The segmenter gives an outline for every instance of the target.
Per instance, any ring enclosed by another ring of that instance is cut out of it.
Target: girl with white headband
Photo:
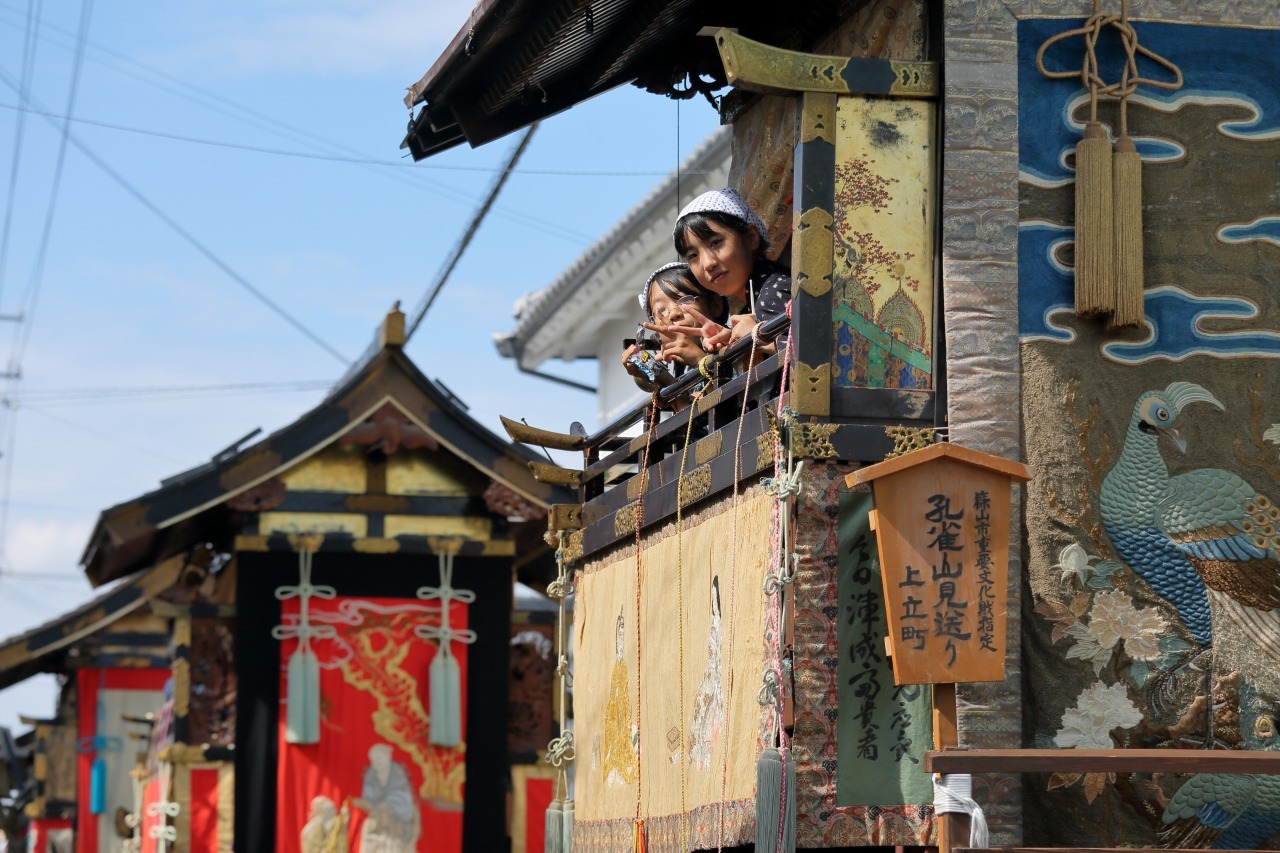
[[[677,254],[687,262],[693,275],[702,286],[729,299],[736,310],[725,327],[694,309],[690,313],[697,325],[669,326],[665,331],[701,336],[703,349],[714,352],[751,333],[755,326],[786,312],[791,293],[791,279],[786,270],[766,257],[767,233],[763,223],[736,191],[726,188],[702,193],[682,210],[674,228],[674,242]],[[758,352],[767,354],[777,350],[773,344],[759,346]]]
[[[692,275],[687,264],[676,261],[660,267],[648,277],[638,297],[641,308],[646,312],[649,322],[642,325],[658,334],[660,348],[654,359],[679,366],[695,367],[706,354],[697,337],[667,331],[668,327],[703,322],[692,317],[693,312],[713,323],[724,323],[728,317],[728,300],[703,288]],[[642,347],[638,342],[623,351],[622,360],[624,366],[643,390],[652,391],[655,386],[632,358],[641,353]]]

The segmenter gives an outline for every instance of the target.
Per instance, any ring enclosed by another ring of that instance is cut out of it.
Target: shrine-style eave
[[[652,92],[685,99],[725,87],[724,70],[712,39],[698,36],[703,27],[730,27],[751,38],[780,47],[800,49],[834,26],[846,5],[836,0],[819,0],[791,5],[783,15],[775,4],[743,3],[732,0],[481,0],[443,53],[404,98],[410,109],[423,105],[411,119],[403,144],[417,161],[465,142],[475,148],[628,82]],[[691,88],[687,76],[697,81]]]
[[[109,628],[112,624],[145,606],[154,598],[174,584],[182,567],[181,562],[171,560],[159,565],[138,571],[132,576],[113,585],[97,596],[72,610],[34,628],[0,642],[0,689],[4,689],[40,673],[60,670],[66,651],[76,643]]]
[[[538,507],[576,500],[567,489],[535,481],[527,463],[541,458],[526,448],[505,442],[476,421],[447,393],[421,373],[402,352],[399,340],[385,343],[370,354],[364,365],[350,372],[320,405],[289,425],[250,446],[225,452],[207,463],[163,482],[159,489],[102,511],[81,561],[92,584],[104,584],[205,541],[214,541],[229,528],[232,511],[226,502],[295,466],[368,422],[377,413],[390,406],[440,450],[449,452]]]

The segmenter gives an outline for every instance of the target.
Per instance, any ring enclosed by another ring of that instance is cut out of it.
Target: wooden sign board
[[[847,477],[850,486],[871,482],[875,501],[875,522],[889,626],[889,642],[895,681],[898,685],[1000,681],[1004,676],[1011,482],[1030,480],[1030,470],[1022,464],[943,442],[857,471]]]

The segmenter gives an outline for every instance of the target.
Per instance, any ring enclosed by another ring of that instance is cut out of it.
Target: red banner
[[[298,647],[297,639],[282,640],[276,850],[282,853],[400,853],[461,850],[465,742],[467,647],[455,641],[450,648],[460,667],[462,744],[450,748],[430,744],[430,666],[437,653],[437,642],[416,637],[415,626],[440,626],[440,604],[415,600],[340,598],[331,600],[309,599],[309,620],[313,626],[333,626],[334,637],[309,641],[320,667],[320,741],[313,745],[287,743],[287,662]],[[455,601],[450,604],[449,626],[456,631],[467,627],[467,605]],[[282,601],[282,625],[298,625],[298,601]]]
[[[171,674],[169,669],[84,668],[77,670],[79,751],[77,774],[77,850],[81,853],[96,853],[114,846],[115,809],[122,807],[133,812],[133,785],[130,773],[134,766],[134,746],[127,745],[125,726],[121,721],[121,713],[138,715],[159,710],[164,701],[163,689]],[[103,757],[105,765],[106,807],[101,815],[91,813],[92,770],[95,759]]]

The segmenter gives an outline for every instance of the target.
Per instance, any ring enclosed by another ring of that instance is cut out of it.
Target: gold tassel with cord
[[[1114,252],[1112,148],[1102,123],[1090,120],[1086,125],[1083,138],[1075,148],[1075,313],[1081,316],[1109,314],[1115,310],[1116,296],[1114,273]]]
[[[1141,158],[1131,137],[1122,132],[1116,143],[1113,167],[1113,189],[1114,203],[1116,303],[1111,325],[1117,327],[1141,325],[1144,319],[1144,295],[1142,200]]]
[[[645,828],[645,823],[643,819],[637,818],[634,823],[633,828],[633,853],[647,853],[647,844]]]

